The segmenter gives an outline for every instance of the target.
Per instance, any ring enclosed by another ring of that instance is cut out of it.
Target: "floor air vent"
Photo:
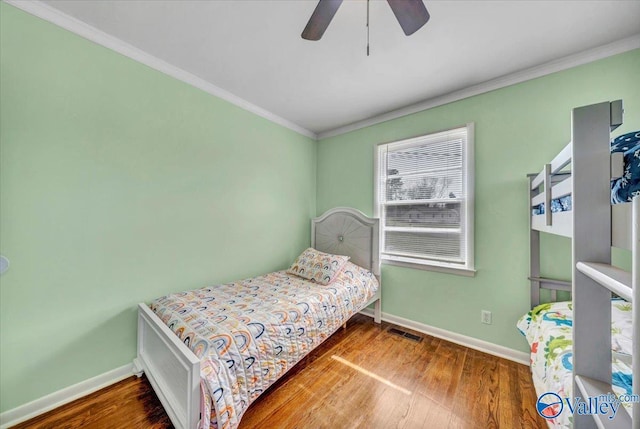
[[[390,332],[396,335],[404,337],[413,341],[419,342],[423,339],[421,338],[423,337],[416,335],[394,328],[390,328],[389,331]]]

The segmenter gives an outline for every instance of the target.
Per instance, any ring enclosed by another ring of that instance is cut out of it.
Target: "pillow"
[[[329,285],[342,270],[349,259],[349,256],[335,255],[324,253],[312,248],[309,248],[302,252],[287,271],[287,273],[296,275],[303,278],[316,282],[323,285]]]

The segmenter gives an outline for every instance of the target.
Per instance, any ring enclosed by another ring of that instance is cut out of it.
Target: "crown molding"
[[[317,139],[317,134],[256,105],[182,69],[173,65],[127,43],[63,12],[37,0],[3,0],[3,1],[28,13],[65,29],[88,40],[121,54],[165,74],[231,103],[241,108],[312,139]]]
[[[536,66],[500,77],[437,97],[336,128],[316,133],[249,102],[186,71],[135,47],[90,25],[37,0],[2,0],[4,2],[74,33],[84,38],[121,54],[233,104],[279,125],[316,140],[326,139],[380,123],[464,99],[592,62],[635,49],[640,49],[640,33],[608,44],[593,48]]]
[[[530,80],[592,62],[625,52],[640,48],[640,33],[633,36],[571,55],[520,71],[502,76],[491,80],[405,107],[336,128],[318,133],[317,139],[320,140],[336,136],[401,117],[481,94]]]

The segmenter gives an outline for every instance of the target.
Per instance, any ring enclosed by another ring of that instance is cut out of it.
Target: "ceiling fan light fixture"
[[[414,33],[425,25],[429,21],[430,16],[422,0],[387,0],[388,3],[402,28],[404,33],[408,36]]]
[[[425,25],[429,21],[430,16],[422,0],[387,0],[388,3],[405,34],[408,36],[414,33]],[[320,40],[335,15],[343,0],[319,0],[317,5],[301,35],[303,39],[314,41]],[[368,17],[369,3],[367,0],[367,28],[369,20]]]
[[[301,35],[303,39],[314,41],[320,40],[343,1],[344,0],[320,0]]]

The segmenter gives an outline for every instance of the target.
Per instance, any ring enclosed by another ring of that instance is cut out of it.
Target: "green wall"
[[[383,311],[523,351],[527,346],[514,327],[515,320],[529,308],[526,173],[538,171],[569,139],[570,108],[623,97],[627,113],[622,132],[640,127],[640,51],[633,52],[316,142],[0,2],[0,252],[11,260],[11,269],[0,277],[0,413],[130,362],[135,355],[136,303],[173,291],[238,279],[285,267],[309,242],[309,218],[335,206],[352,206],[372,215],[374,145],[440,130],[472,121],[476,122],[476,278],[472,278],[389,266],[383,266]],[[570,243],[565,239],[545,235],[543,261],[546,274],[569,277]],[[480,309],[493,311],[493,325],[480,324]],[[617,252],[618,259],[628,264],[628,254]]]
[[[614,135],[640,128],[640,49],[600,61],[375,125],[320,141],[318,147],[317,214],[335,206],[353,206],[371,215],[373,211],[373,155],[376,144],[398,140],[475,122],[475,252],[477,275],[473,278],[386,265],[382,267],[383,311],[398,316],[522,351],[528,350],[524,339],[515,328],[516,320],[529,309],[528,256],[528,206],[526,173],[538,172],[570,139],[570,114],[573,107],[622,98],[626,109],[625,123]],[[543,265],[546,274],[570,278],[570,240],[554,236],[545,236],[542,240],[544,248]],[[493,311],[493,325],[480,324],[481,309]],[[629,266],[629,256],[616,252],[617,257]]]
[[[316,212],[316,145],[314,141],[0,2],[0,186],[0,252],[11,260],[11,267],[0,279],[0,412],[131,362],[135,354],[136,304],[169,292],[229,281],[286,267],[309,243],[309,220]]]

